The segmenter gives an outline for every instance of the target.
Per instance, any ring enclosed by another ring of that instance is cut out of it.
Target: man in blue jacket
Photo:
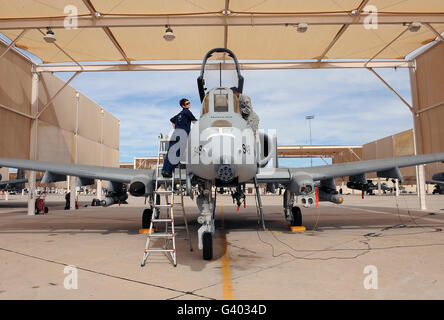
[[[185,131],[187,136],[190,132],[191,122],[197,120],[189,109],[191,105],[188,99],[183,98],[179,102],[180,106],[182,107],[182,111],[170,119],[171,122],[175,131],[172,137],[177,136],[174,140],[170,141],[169,143],[168,152],[173,145],[180,141],[180,138],[176,131],[180,129]],[[169,151],[165,157],[162,172],[163,177],[172,177],[173,171],[177,164],[178,163],[172,164],[169,159]],[[180,155],[180,148],[176,153],[177,159]],[[181,143],[186,143],[186,141],[182,141]]]

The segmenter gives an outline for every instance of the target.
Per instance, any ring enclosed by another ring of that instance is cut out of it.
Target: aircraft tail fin
[[[17,180],[20,179],[25,179],[25,170],[23,169],[18,169],[17,172],[16,178]]]
[[[25,170],[23,169],[17,169],[17,173],[16,178],[17,180],[21,179],[25,179]],[[21,190],[25,188],[25,183],[18,183],[17,185],[16,183],[16,188],[19,190]]]

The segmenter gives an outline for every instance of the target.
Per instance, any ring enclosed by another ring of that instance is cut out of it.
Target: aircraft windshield
[[[214,88],[223,87],[229,88],[238,86],[238,77],[233,60],[225,53],[213,53],[212,57],[209,58],[205,66],[204,77],[205,84],[204,87],[206,88],[205,93]]]

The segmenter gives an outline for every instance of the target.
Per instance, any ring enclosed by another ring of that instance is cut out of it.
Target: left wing
[[[444,181],[438,180],[427,180],[426,183],[429,184],[433,184],[444,185]]]

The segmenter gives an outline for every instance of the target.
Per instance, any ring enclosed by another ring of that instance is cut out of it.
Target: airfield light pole
[[[314,115],[308,115],[304,118],[307,120],[309,120],[310,140],[310,145],[312,145],[312,140],[311,125],[311,120],[314,119]],[[311,166],[312,168],[312,157],[310,157]]]

